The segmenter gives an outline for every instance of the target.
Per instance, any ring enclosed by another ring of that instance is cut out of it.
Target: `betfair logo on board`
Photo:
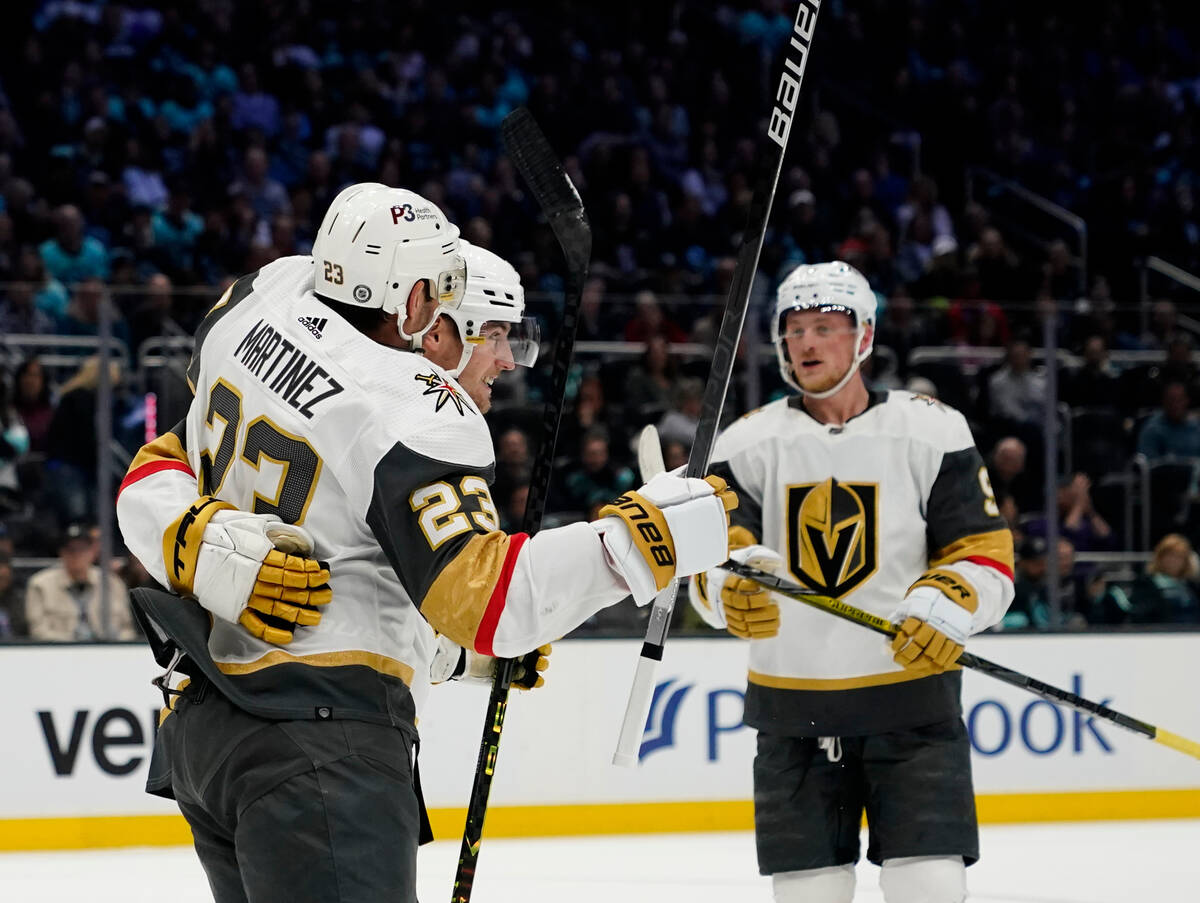
[[[823,482],[788,486],[786,495],[787,563],[792,575],[805,585],[820,593],[837,598],[853,590],[874,574],[878,567],[878,483],[843,483],[831,478]]]

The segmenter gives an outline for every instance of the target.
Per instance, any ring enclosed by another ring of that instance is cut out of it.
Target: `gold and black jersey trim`
[[[930,550],[943,549],[962,539],[1007,530],[1007,525],[999,514],[980,454],[974,445],[964,449],[944,453],[926,504],[927,543]]]
[[[1014,565],[1014,558],[1012,534],[1006,527],[981,533],[963,536],[934,552],[929,563],[931,568],[940,568],[962,561],[968,561],[985,566],[989,566],[1012,578]]]
[[[195,393],[201,366],[201,357],[203,345],[209,333],[224,316],[251,293],[258,270],[236,280],[226,291],[208,312],[194,334],[193,352],[187,371],[187,379],[192,392]]]
[[[130,473],[145,465],[165,460],[182,462],[186,466],[189,462],[186,447],[186,421],[181,421],[169,431],[157,437],[142,447],[135,456],[128,469]]]
[[[248,663],[216,662],[217,668],[224,674],[232,676],[251,674],[284,664],[294,664],[320,668],[334,668],[350,666],[363,666],[379,674],[400,679],[407,687],[412,685],[414,669],[402,661],[377,653],[358,650],[344,650],[303,655],[293,655],[281,650],[272,650],[260,658]]]
[[[462,544],[457,554],[443,566],[420,602],[420,612],[434,628],[465,648],[476,649],[476,638],[504,569],[512,539],[508,534],[496,531],[485,533],[475,533]]]

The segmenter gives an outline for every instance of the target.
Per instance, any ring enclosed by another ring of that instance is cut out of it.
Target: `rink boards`
[[[659,686],[637,769],[619,769],[610,764],[640,641],[565,641],[555,645],[546,688],[511,695],[487,821],[489,836],[736,830],[752,827],[750,766],[755,732],[740,725],[746,662],[744,645],[731,639],[671,639],[657,674]],[[0,715],[4,738],[0,745],[0,849],[43,849],[186,843],[191,838],[172,804],[144,795],[142,787],[161,697],[148,681],[158,673],[147,649],[136,644],[106,647],[9,647],[0,654]],[[1013,822],[1127,818],[1200,817],[1200,762],[1103,721],[1076,714],[984,676],[965,673],[964,714],[971,730],[980,820]],[[1141,634],[1137,635],[987,636],[972,641],[973,652],[1193,740],[1200,739],[1200,634]],[[482,732],[486,687],[455,684],[435,688],[422,706],[420,774],[438,838],[459,835]]]

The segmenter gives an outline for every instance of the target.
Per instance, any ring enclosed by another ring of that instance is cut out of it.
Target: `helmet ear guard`
[[[842,260],[812,265],[802,264],[791,271],[778,288],[774,312],[770,326],[770,333],[781,375],[786,384],[800,392],[814,398],[827,398],[839,392],[851,379],[861,364],[872,353],[877,304],[874,292],[867,281],[858,270]],[[808,392],[799,385],[789,360],[784,335],[784,327],[787,315],[796,310],[834,310],[847,313],[853,318],[855,326],[855,357],[847,371],[832,388],[818,392]],[[869,326],[870,333],[865,348],[863,342]]]

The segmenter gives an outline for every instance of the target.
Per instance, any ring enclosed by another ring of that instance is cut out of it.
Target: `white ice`
[[[769,881],[756,875],[753,840],[750,833],[694,834],[519,840],[484,838],[472,901],[479,903],[528,903],[532,900],[594,903],[770,903]],[[975,903],[1190,903],[1200,900],[1200,820],[1162,820],[982,827],[983,860],[968,870],[969,899]],[[210,903],[206,880],[190,847],[77,852],[0,854],[0,900],[5,903],[153,903]],[[459,843],[440,840],[420,852],[419,895],[422,903],[449,901]],[[881,902],[877,868],[861,864],[856,901]]]

